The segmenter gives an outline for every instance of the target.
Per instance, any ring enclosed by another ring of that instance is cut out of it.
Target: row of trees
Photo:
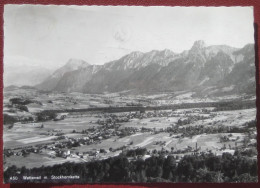
[[[31,103],[35,103],[41,105],[42,105],[42,103],[38,101],[29,99],[19,98],[12,98],[8,101],[13,105],[27,105]]]
[[[14,116],[11,116],[7,114],[3,114],[3,121],[4,125],[9,125],[9,128],[12,128],[14,123],[19,122],[26,122],[35,120],[33,118],[33,117],[28,116],[28,117],[19,118]]]
[[[4,173],[5,182],[10,182],[10,177],[15,176],[22,177],[23,175],[32,176],[43,175],[41,176],[62,175],[66,176],[73,175],[81,176],[79,180],[67,180],[68,183],[81,183],[86,182],[90,183],[97,182],[257,182],[257,163],[256,161],[240,155],[237,151],[235,155],[225,153],[221,156],[217,156],[211,153],[196,154],[184,156],[181,160],[177,162],[176,158],[170,155],[166,157],[162,155],[158,156],[153,156],[144,160],[141,158],[133,161],[129,161],[126,155],[122,155],[104,160],[82,163],[67,163],[56,165],[52,167],[45,167],[43,166],[39,168],[27,169],[25,167],[19,168],[13,166],[7,169]],[[30,180],[36,182],[44,182],[45,180]],[[57,180],[55,181],[59,182],[62,180]],[[136,153],[142,152],[141,150]]]
[[[54,111],[48,110],[50,111],[45,110],[45,111],[40,112],[36,114],[38,122],[39,121],[44,121],[53,120],[57,117],[57,113]]]

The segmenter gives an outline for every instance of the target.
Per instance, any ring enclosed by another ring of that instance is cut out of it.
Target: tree
[[[44,111],[43,111],[39,113],[37,113],[37,117],[38,121],[42,121],[51,120],[55,119],[57,117],[57,113],[56,115],[55,111],[50,111],[52,110],[46,111],[48,110]]]
[[[156,177],[160,177],[161,178],[163,174],[163,171],[162,166],[157,166],[156,169],[155,174],[156,172]]]
[[[237,182],[242,182],[240,183],[249,182],[257,182],[258,180],[257,176],[252,176],[248,173],[244,173],[244,174],[239,175],[241,176],[235,176],[232,181]]]
[[[5,182],[9,182],[9,178],[12,176],[18,175],[17,174],[18,170],[16,166],[14,165],[10,167],[4,172],[4,180]]]
[[[212,182],[219,183],[223,182],[223,173],[222,173],[218,171],[219,172],[210,171],[206,168],[202,169],[200,169],[196,171],[196,182]]]
[[[18,105],[15,107],[22,111],[28,112],[29,111],[27,107],[28,106],[22,105]]]
[[[4,125],[9,124],[13,124],[18,121],[16,118],[7,114],[3,114],[3,118],[4,122],[3,121]]]
[[[176,161],[174,157],[175,156],[171,156],[169,154],[163,165],[163,178],[171,180],[173,178],[173,174],[175,174],[176,168],[177,164],[176,166]]]

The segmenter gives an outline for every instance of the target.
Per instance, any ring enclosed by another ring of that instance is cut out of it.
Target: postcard
[[[4,7],[4,57],[3,139],[4,145],[3,155],[4,183],[137,183],[166,182],[173,183],[188,182],[192,183],[205,182],[258,182],[257,155],[255,52],[253,7],[198,7],[142,6],[98,6],[7,4]]]

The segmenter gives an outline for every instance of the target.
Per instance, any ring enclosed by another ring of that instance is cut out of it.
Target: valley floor
[[[256,160],[257,156],[256,143],[256,108],[246,107],[239,109],[231,107],[227,110],[214,107],[203,107],[181,108],[124,112],[118,112],[114,113],[94,111],[65,113],[57,113],[55,119],[48,119],[49,116],[44,116],[44,121],[39,121],[39,112],[50,109],[67,109],[71,102],[76,105],[75,109],[91,107],[128,106],[147,106],[163,100],[161,98],[169,98],[169,95],[148,96],[146,99],[152,98],[152,101],[142,100],[143,96],[139,96],[135,98],[117,95],[89,95],[85,98],[79,95],[73,94],[69,97],[62,94],[45,94],[37,95],[33,98],[34,102],[27,104],[28,111],[20,111],[15,104],[10,104],[10,99],[16,97],[25,95],[14,92],[6,98],[5,103],[4,114],[21,120],[16,122],[4,125],[4,169],[6,170],[14,165],[19,168],[23,167],[30,168],[45,166],[52,166],[56,164],[62,164],[66,162],[73,162],[78,163],[96,161],[107,159],[111,157],[119,156],[130,151],[145,147],[146,153],[140,157],[144,159],[164,153],[166,158],[168,155],[176,157],[177,162],[186,155],[206,153],[212,153],[217,156],[227,153],[233,154],[237,151],[244,153],[248,159]],[[191,101],[190,95],[185,94],[176,98],[176,102],[182,99],[184,105],[186,100]],[[136,160],[136,156],[128,156],[129,161]],[[216,99],[208,99],[210,102],[219,100],[220,104],[224,99],[220,100]],[[24,120],[25,117],[32,117],[31,120]],[[171,105],[173,102],[174,98],[171,98]],[[255,100],[251,98],[248,100]]]

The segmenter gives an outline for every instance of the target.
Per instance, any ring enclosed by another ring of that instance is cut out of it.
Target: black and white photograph
[[[237,183],[258,182],[257,166],[256,73],[253,7],[231,7],[109,6],[96,6],[8,4],[4,6],[3,109],[3,159],[4,183],[151,183],[155,182],[178,183],[197,183],[206,182],[221,183],[228,182]]]

